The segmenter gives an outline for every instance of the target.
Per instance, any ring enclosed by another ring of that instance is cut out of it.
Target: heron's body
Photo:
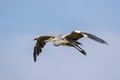
[[[34,58],[34,60],[35,62],[38,54],[39,56],[39,54],[42,50],[42,49],[45,45],[47,42],[54,42],[52,43],[56,46],[61,46],[59,45],[73,47],[75,48],[83,54],[86,55],[86,52],[80,47],[77,45],[83,45],[79,42],[78,41],[79,39],[85,37],[87,37],[96,41],[104,44],[109,44],[107,42],[100,38],[96,36],[89,33],[77,31],[75,31],[71,32],[71,33],[66,35],[62,34],[61,34],[57,36],[40,36],[37,38],[34,39],[37,40],[35,45],[34,48],[34,56],[33,54]]]
[[[67,43],[69,42],[65,39],[63,34],[59,34],[61,35],[56,36],[53,40],[54,45],[57,46],[61,45],[66,46],[66,42]]]

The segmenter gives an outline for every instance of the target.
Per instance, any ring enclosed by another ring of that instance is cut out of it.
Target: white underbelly
[[[56,40],[55,42],[54,40],[54,45],[57,46],[61,45],[66,46],[66,43],[68,43],[68,41],[62,40]]]

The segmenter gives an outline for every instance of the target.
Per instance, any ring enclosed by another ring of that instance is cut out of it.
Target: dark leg
[[[75,48],[83,54],[86,55],[86,52],[81,48],[77,45],[76,46],[72,46]]]
[[[78,42],[76,42],[77,44],[83,46],[82,43]]]

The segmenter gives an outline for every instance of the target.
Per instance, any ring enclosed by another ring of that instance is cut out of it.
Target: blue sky
[[[0,43],[0,65],[0,80],[36,80],[40,79],[45,80],[120,80],[120,51],[119,47],[120,47],[119,43],[120,37],[119,38],[120,31],[119,33],[120,27],[120,0],[58,0],[60,1],[54,0],[0,0],[0,38],[1,36]],[[96,35],[104,39],[111,44],[108,46],[97,43],[89,39],[84,39],[78,40],[85,45],[81,47],[86,50],[87,54],[86,57],[73,48],[67,47],[54,47],[51,42],[47,44],[38,58],[37,63],[34,63],[33,58],[33,51],[34,43],[33,39],[37,36],[42,35],[57,35],[62,33],[67,34],[74,30],[79,30],[91,33]]]

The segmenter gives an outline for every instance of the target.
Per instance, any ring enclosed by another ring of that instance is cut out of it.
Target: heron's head
[[[52,42],[56,40],[56,36],[55,38],[54,36],[50,38],[50,39],[48,40]]]

